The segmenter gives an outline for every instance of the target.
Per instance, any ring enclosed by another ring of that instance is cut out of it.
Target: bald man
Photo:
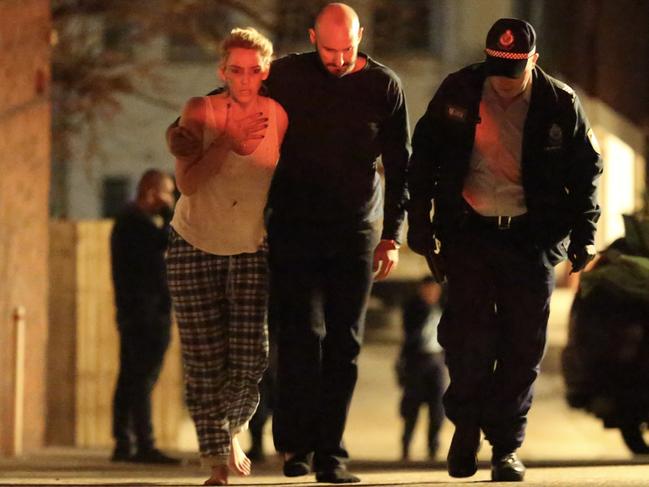
[[[278,390],[273,422],[275,447],[285,454],[284,474],[293,477],[315,472],[318,482],[349,483],[360,481],[346,469],[349,456],[342,442],[348,410],[357,378],[357,358],[361,347],[366,309],[373,278],[385,278],[397,263],[406,197],[406,173],[410,144],[406,104],[400,81],[392,71],[358,50],[364,32],[353,9],[342,3],[330,3],[322,9],[308,35],[316,51],[289,55],[273,62],[267,84],[270,95],[282,105],[288,114],[289,124],[268,199],[269,266],[271,271],[269,321],[278,333]],[[200,146],[180,129],[170,128],[167,136],[173,154],[189,155]],[[377,168],[379,156],[385,171],[385,198]]]
[[[397,262],[400,234],[406,196],[405,174],[409,151],[409,134],[405,100],[400,81],[392,71],[358,51],[363,32],[357,15],[349,6],[335,2],[322,9],[308,34],[316,52],[288,56],[273,63],[268,83],[270,94],[288,110],[289,127],[269,197],[269,236],[271,277],[270,319],[278,331],[278,403],[273,420],[276,448],[285,454],[284,474],[288,476],[305,475],[313,468],[319,482],[350,483],[360,481],[347,470],[348,453],[343,444],[343,434],[357,375],[357,357],[360,351],[366,309],[374,270],[378,270],[377,278],[386,277]],[[386,193],[384,202],[380,179],[376,169],[379,155],[386,172]]]

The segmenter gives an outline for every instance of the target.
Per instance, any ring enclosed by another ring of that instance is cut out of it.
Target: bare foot
[[[231,441],[230,455],[229,458],[228,465],[231,470],[239,475],[246,476],[250,475],[251,471],[251,461],[245,454],[240,445],[236,436],[234,436]]]
[[[215,485],[220,486],[228,484],[228,465],[218,465],[212,467],[211,477],[205,481],[203,485]]]

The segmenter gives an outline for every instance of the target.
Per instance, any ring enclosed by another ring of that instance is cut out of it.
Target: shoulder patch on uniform
[[[466,121],[467,115],[467,109],[462,107],[451,105],[447,105],[446,109],[446,113],[449,118],[461,121]]]
[[[597,139],[592,129],[593,128],[589,128],[587,132],[587,136],[594,151],[599,155],[601,155],[601,150]]]

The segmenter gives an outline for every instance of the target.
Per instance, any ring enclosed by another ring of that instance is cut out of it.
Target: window
[[[216,59],[216,52],[201,45],[191,36],[187,34],[178,33],[174,33],[169,36],[167,59],[172,62],[214,62]]]
[[[315,17],[319,11],[329,1],[321,0],[310,2],[307,6],[303,0],[286,0],[278,2],[277,11],[277,20],[276,37],[275,42],[277,51],[290,51],[299,49],[308,44],[308,29],[314,25]]]
[[[189,7],[181,12],[178,17],[172,19],[173,24],[168,38],[167,55],[168,60],[172,62],[216,62],[219,43],[229,32],[234,27],[248,24],[247,19],[242,19],[229,7],[219,2],[199,2],[193,7]]]
[[[102,185],[102,217],[107,218],[112,218],[116,216],[130,199],[131,187],[131,179],[127,176],[108,176],[103,178]]]
[[[134,29],[132,25],[125,24],[121,24],[109,24],[105,26],[103,33],[103,42],[105,49],[106,49],[120,53],[130,59],[133,55],[133,39]]]
[[[397,2],[386,0],[376,0],[373,19],[374,29],[373,43],[376,53],[391,53],[397,51],[406,51],[416,49],[427,50],[431,47],[430,30],[431,2],[427,0],[405,0]]]

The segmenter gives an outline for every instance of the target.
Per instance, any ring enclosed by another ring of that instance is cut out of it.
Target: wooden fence
[[[112,402],[118,367],[119,345],[110,272],[110,257],[109,238],[113,221],[54,221],[50,223],[50,248],[49,331],[47,378],[47,443],[51,445],[71,445],[85,447],[103,447],[112,445]],[[167,448],[187,448],[188,417],[183,405],[182,388],[182,370],[177,329],[174,325],[171,344],[167,352],[163,369],[153,395],[153,423],[159,446]]]

